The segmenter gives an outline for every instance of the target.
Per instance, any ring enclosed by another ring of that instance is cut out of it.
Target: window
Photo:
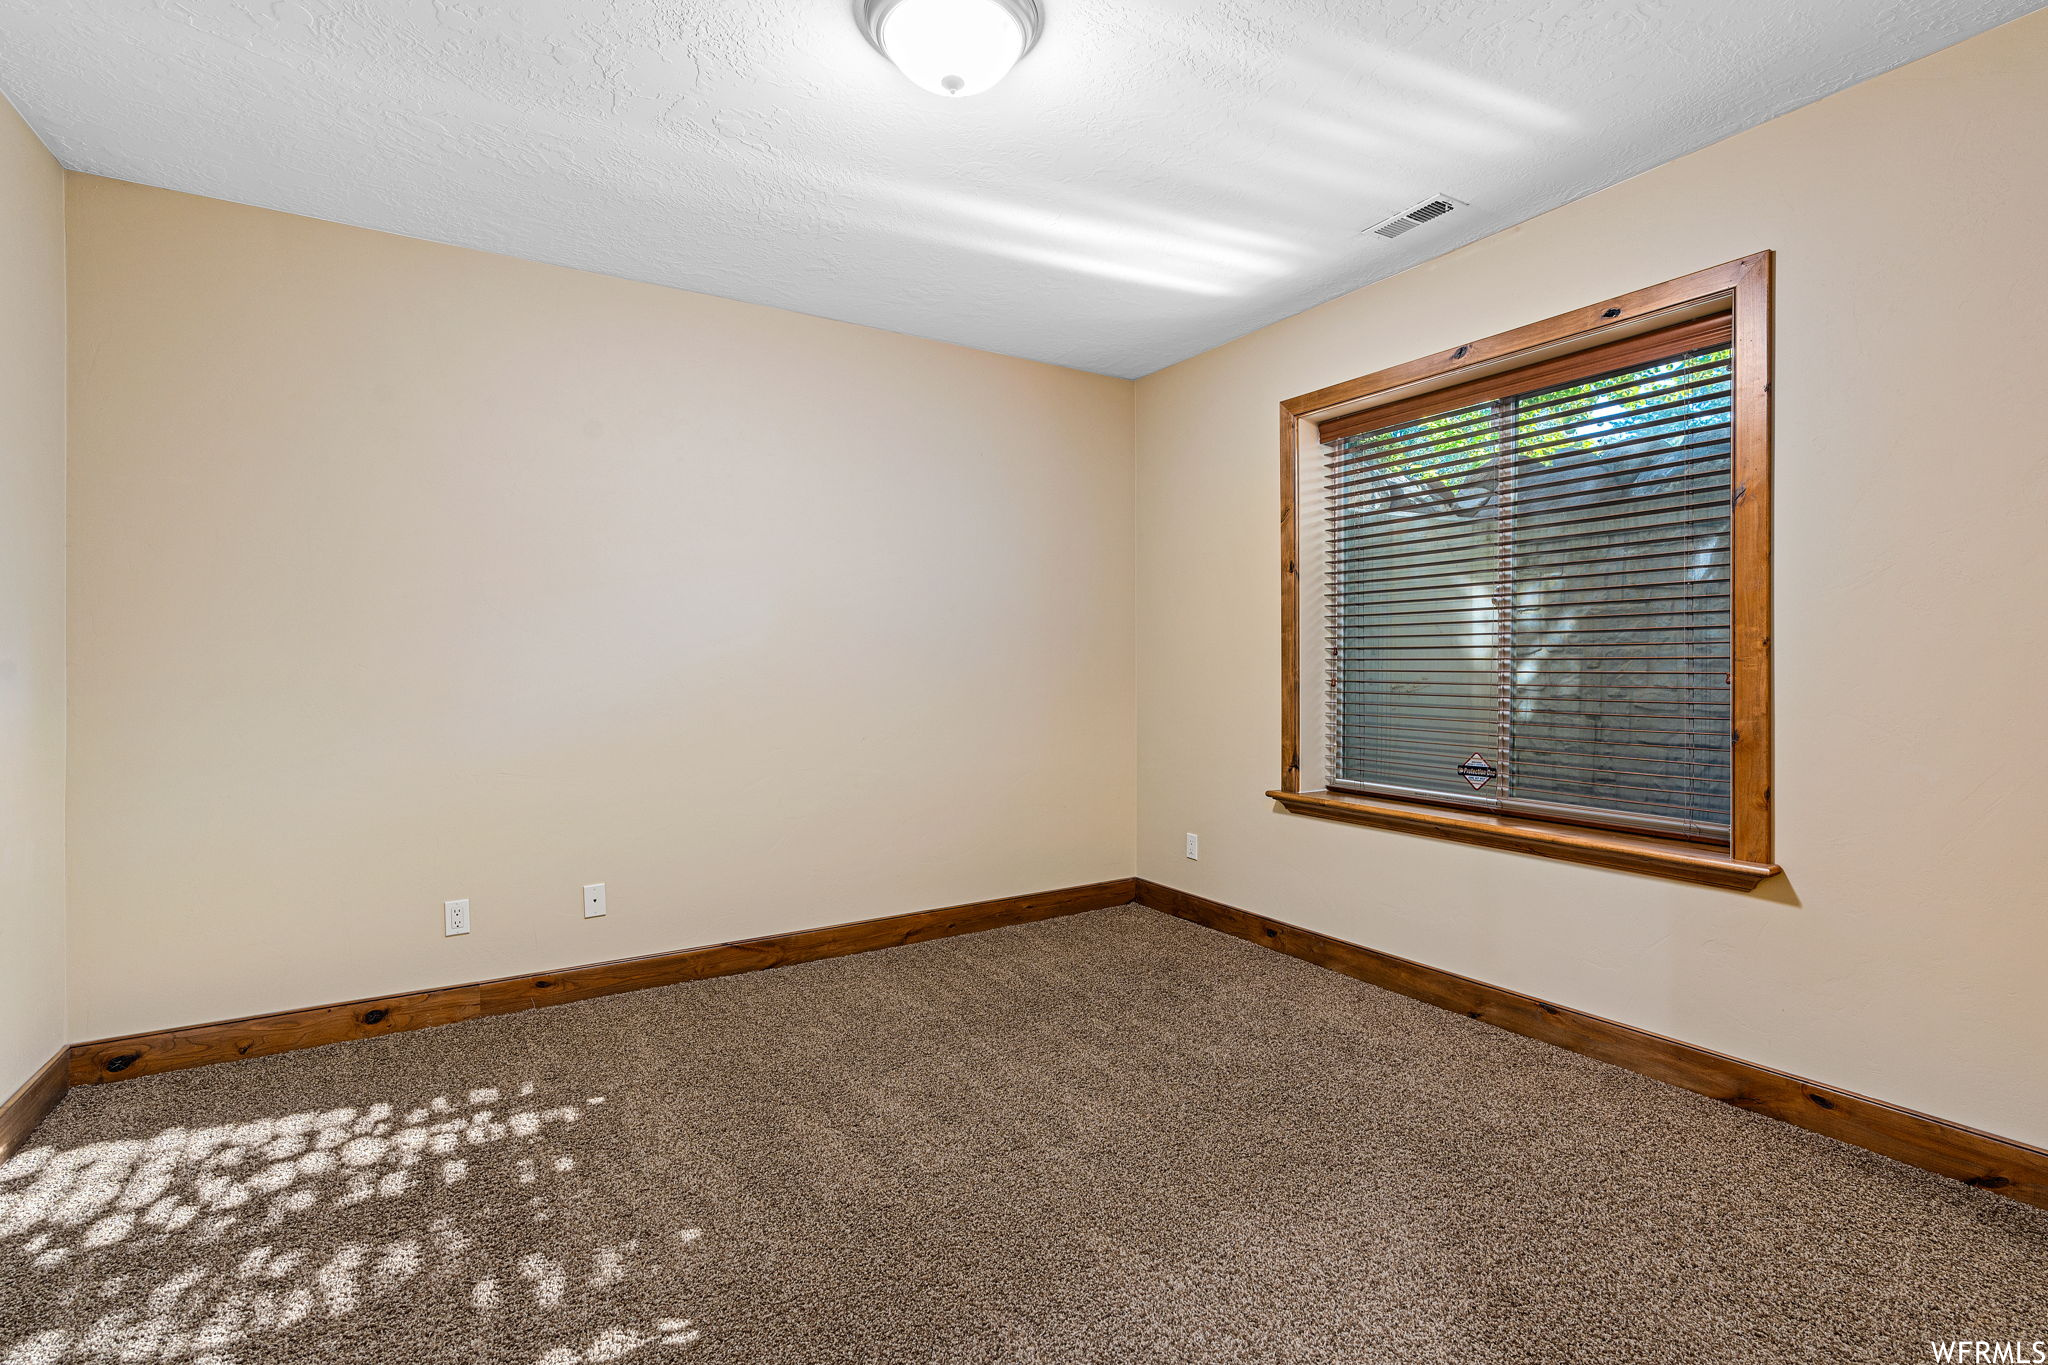
[[[1742,888],[1771,875],[1768,800],[1768,256],[1759,256],[1288,403],[1283,608],[1290,694],[1283,702],[1283,805],[1300,812]],[[1302,711],[1322,722],[1310,759],[1321,789],[1302,792]],[[1299,620],[1305,594],[1315,614],[1307,631]]]
[[[1724,841],[1729,829],[1731,353],[1726,315],[1571,357],[1585,373],[1545,379],[1509,373],[1501,397],[1465,393],[1413,415],[1375,417],[1354,433],[1321,432],[1327,445],[1329,787]]]

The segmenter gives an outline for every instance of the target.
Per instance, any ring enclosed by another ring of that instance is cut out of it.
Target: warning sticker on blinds
[[[1458,765],[1457,771],[1476,791],[1498,776],[1498,769],[1478,753],[1474,753],[1469,759]]]

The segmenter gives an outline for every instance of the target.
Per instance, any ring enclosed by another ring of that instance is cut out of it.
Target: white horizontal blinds
[[[1487,402],[1361,436],[1331,447],[1327,496],[1329,587],[1329,782],[1477,802],[1477,794],[1457,768],[1474,753],[1497,762],[1502,546],[1498,485],[1505,423],[1499,403]]]
[[[1731,402],[1726,334],[1690,325],[1673,339],[1694,343],[1672,352],[1633,344],[1625,367],[1561,378],[1547,365],[1542,386],[1514,392],[1512,375],[1470,401],[1343,437],[1328,446],[1330,786],[1533,815],[1719,840],[1729,827]]]
[[[1511,795],[1519,803],[1541,802],[1672,824],[1692,834],[1726,833],[1730,814],[1732,409],[1729,350],[1721,347],[1513,399],[1519,431],[1509,515],[1516,528],[1510,574],[1514,730]]]

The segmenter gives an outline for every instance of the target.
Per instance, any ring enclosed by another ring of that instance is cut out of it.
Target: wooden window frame
[[[1765,251],[1287,400],[1280,406],[1281,530],[1281,781],[1268,796],[1293,813],[1746,891],[1782,870],[1773,862],[1771,683],[1771,323],[1772,253]],[[1321,424],[1436,396],[1667,326],[1726,313],[1732,329],[1732,708],[1730,836],[1727,850],[1682,840],[1351,793],[1302,790],[1301,576],[1298,507],[1301,451],[1317,449]]]

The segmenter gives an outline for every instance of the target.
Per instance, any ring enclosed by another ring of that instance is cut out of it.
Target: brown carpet
[[[0,1361],[401,1362],[1225,1362],[1928,1361],[1930,1340],[2048,1339],[2048,1215],[1402,998],[1150,911],[1129,907],[895,950],[76,1091],[0,1176]]]

